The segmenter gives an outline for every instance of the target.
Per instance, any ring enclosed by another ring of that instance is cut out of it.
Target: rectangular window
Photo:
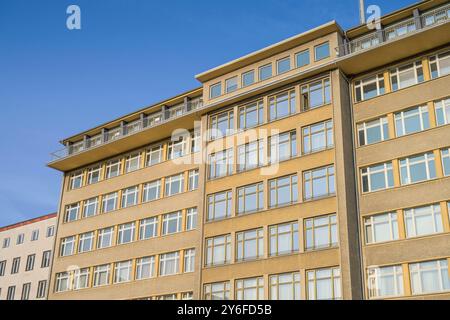
[[[140,167],[140,161],[141,155],[140,153],[136,153],[127,157],[125,163],[125,172],[127,173],[135,171],[139,169]]]
[[[375,165],[361,169],[362,187],[363,192],[372,192],[385,189],[392,188],[394,185],[394,180],[392,163],[392,162]]]
[[[198,214],[197,212],[197,208],[188,208],[186,212],[186,231],[192,230],[196,229],[197,225],[197,218]]]
[[[146,153],[146,166],[152,166],[160,163],[161,162],[162,162],[163,147],[162,145],[158,145],[149,148]]]
[[[296,112],[296,96],[295,89],[293,89],[288,91],[269,97],[269,120],[272,121],[288,116]]]
[[[268,142],[270,147],[269,151],[269,155],[270,163],[273,164],[296,157],[297,155],[297,142],[296,131],[295,130],[283,133],[269,137],[269,141]]]
[[[435,102],[436,122],[438,126],[447,125],[445,124],[450,124],[450,98],[448,98],[443,100]]]
[[[361,80],[355,81],[354,85],[355,89],[355,98],[356,102],[359,102],[373,98],[377,96],[385,94],[385,84],[384,77],[383,73],[371,76]]]
[[[182,230],[182,213],[183,212],[180,211],[176,212],[163,215],[162,226],[162,235],[166,235],[181,232]]]
[[[18,235],[16,239],[16,245],[18,245],[23,244],[24,240],[24,236],[26,236],[22,233]]]
[[[46,280],[42,280],[38,282],[37,292],[36,297],[38,299],[45,298],[46,294],[47,282]]]
[[[119,262],[115,263],[114,270],[114,283],[121,283],[131,281],[132,262],[133,261],[129,260],[127,261]]]
[[[87,180],[88,184],[93,184],[99,182],[101,178],[101,172],[102,170],[100,165],[94,167],[89,169],[88,172]]]
[[[168,145],[167,154],[167,158],[168,160],[172,160],[183,157],[184,156],[188,153],[188,138],[185,134],[180,136],[174,136],[171,141],[169,141]]]
[[[382,141],[388,140],[389,138],[388,120],[387,117],[382,117],[375,120],[362,123],[357,125],[358,131],[359,146],[370,145]]]
[[[110,228],[105,228],[98,231],[97,248],[98,249],[106,248],[112,246],[113,235],[114,231],[114,227],[108,227]]]
[[[191,191],[196,190],[198,189],[199,181],[199,170],[197,169],[193,170],[190,170],[189,173],[188,178],[189,176],[188,190]]]
[[[41,262],[41,268],[45,268],[50,266],[51,258],[51,250],[48,250],[43,252]]]
[[[215,283],[207,284],[204,285],[204,300],[229,300],[230,298],[230,283],[231,282],[228,281],[224,282],[219,282]]]
[[[229,175],[233,174],[233,148],[225,150],[209,155],[209,179],[215,179]]]
[[[262,182],[255,184],[246,186],[238,188],[237,191],[238,198],[237,205],[237,214],[239,215],[251,213],[259,211],[264,209],[264,187]]]
[[[90,272],[89,273],[89,268],[81,268],[83,269],[78,269],[74,271],[73,288],[74,290],[78,290],[83,289],[88,287],[89,276]]]
[[[450,50],[449,52],[445,52],[431,57],[429,58],[430,70],[432,79],[433,79],[444,76],[450,74]]]
[[[254,70],[252,70],[247,72],[246,72],[242,74],[242,87],[245,87],[251,85],[255,82],[255,74]]]
[[[238,88],[238,80],[237,76],[230,78],[225,81],[225,85],[226,93],[230,93],[237,90]]]
[[[260,125],[264,122],[264,105],[262,100],[243,106],[239,107],[239,129],[246,129],[254,127]]]
[[[277,74],[282,74],[287,72],[291,70],[291,64],[290,57],[286,57],[277,61]]]
[[[303,148],[303,153],[306,154],[317,152],[326,149],[330,148],[334,146],[333,125],[333,121],[329,120],[323,122],[304,127],[302,128]]]
[[[269,64],[259,67],[258,72],[259,70],[259,81],[262,81],[268,79],[272,77],[272,64]]]
[[[422,106],[420,107],[415,107],[395,114],[396,136],[399,137],[405,135],[410,134],[428,129],[430,126],[429,119],[428,106]]]
[[[303,67],[309,64],[310,64],[310,53],[308,48],[307,50],[305,50],[296,54],[295,56],[296,62],[296,67],[298,68]]]
[[[308,84],[301,87],[301,102],[302,110],[306,111],[331,103],[331,89],[330,78],[325,79]]]
[[[237,168],[238,172],[241,172],[253,169],[264,165],[264,148],[262,140],[258,140],[244,145],[238,146],[238,159]]]
[[[195,249],[189,249],[184,251],[184,273],[189,273],[194,272],[195,266]]]
[[[160,276],[164,276],[171,275],[179,273],[179,252],[174,252],[170,253],[162,254],[160,255],[159,270],[159,274]]]
[[[35,258],[35,254],[30,254],[32,255],[28,255],[27,258],[25,271],[32,271],[34,268]]]
[[[327,166],[327,167],[311,170],[303,173],[304,179],[304,200],[311,200],[334,195],[335,193],[335,182],[334,165]]]
[[[121,201],[122,208],[125,208],[136,205],[138,202],[138,193],[139,191],[138,186],[133,186],[135,187],[132,187],[122,190],[122,203]]]
[[[342,298],[341,289],[340,268],[325,268],[327,269],[322,269],[307,271],[307,290],[308,300],[336,300]]]
[[[293,204],[298,201],[298,178],[296,174],[290,176],[269,180],[269,186],[270,190],[269,195],[269,207],[271,208],[280,206]]]
[[[152,217],[146,219],[140,220],[139,227],[139,240],[144,240],[156,237],[157,236],[158,228],[158,217]]]
[[[98,211],[98,197],[96,197],[84,201],[83,208],[83,218],[91,217],[96,215]]]
[[[364,224],[366,244],[370,244],[391,241],[399,239],[399,230],[397,218],[397,213],[383,213],[364,218]]]
[[[134,223],[130,223],[119,225],[118,230],[118,236],[117,243],[118,245],[133,242],[135,238],[135,223],[133,222]]]
[[[78,247],[78,252],[81,253],[91,251],[93,248],[94,236],[94,232],[86,232],[88,233],[80,234],[79,238]]]
[[[159,199],[161,195],[161,181],[160,179],[144,184],[143,193],[143,202],[147,202]]]
[[[320,45],[314,47],[315,56],[315,60],[316,62],[327,58],[330,57],[330,49],[329,42],[327,42]]]
[[[207,221],[218,220],[227,218],[231,216],[232,204],[232,191],[225,191],[208,196],[208,210]]]
[[[210,95],[210,99],[212,99],[218,97],[222,94],[222,86],[221,82],[214,84],[210,86],[210,91],[209,89]]]
[[[443,232],[443,223],[441,214],[440,203],[437,204],[404,210],[404,214],[406,231],[406,237],[408,238],[433,234],[439,233]]]
[[[439,260],[410,264],[409,266],[411,282],[411,287],[413,295],[422,294],[435,293],[442,292],[446,292],[450,290],[450,280],[448,266],[448,262],[445,258],[441,260]]]
[[[338,246],[337,227],[337,222],[336,213],[331,215],[311,218],[305,220],[306,247],[306,251],[324,249]]]
[[[201,133],[200,128],[195,128],[193,132],[191,132],[190,144],[191,146],[191,153],[195,153],[200,151],[201,149],[202,136]]]
[[[263,257],[264,253],[264,232],[262,228],[258,229],[250,230],[236,233],[236,260],[241,261],[259,259]]]
[[[60,255],[61,257],[73,255],[74,254],[75,246],[75,236],[72,236],[68,237],[61,239],[60,250]]]
[[[441,150],[442,165],[443,167],[444,176],[450,176],[450,148],[445,149]]]
[[[82,187],[84,173],[82,171],[74,173],[70,177],[70,189],[72,190],[77,189]]]
[[[15,292],[16,286],[10,286],[9,288],[8,286],[7,297],[6,295],[6,300],[14,300],[15,296]]]
[[[369,298],[381,298],[396,297],[404,295],[402,266],[398,265],[397,266],[373,267],[368,269],[368,285]]]
[[[47,238],[52,237],[54,236],[54,232],[55,228],[54,226],[49,226],[48,228],[47,226],[46,236]]]
[[[218,236],[211,238],[206,239],[206,244],[205,265],[207,266],[211,266],[227,264],[231,262],[231,235],[227,234],[229,235]]]
[[[401,184],[406,185],[423,181],[430,180],[436,178],[436,172],[434,155],[433,151],[425,154],[413,156],[406,158],[400,160],[400,168]]]
[[[121,161],[119,160],[113,160],[115,161],[110,161],[107,163],[106,170],[106,178],[108,179],[119,176],[121,173]]]
[[[111,268],[109,264],[105,264],[107,265],[102,265],[94,267],[94,274],[93,287],[97,287],[107,285],[110,283],[110,276]]]
[[[60,273],[57,273],[56,276],[55,291],[58,292],[63,292],[71,290],[70,279],[70,273],[68,272],[64,272]]]
[[[264,281],[263,277],[259,277],[255,278],[242,279],[236,280],[235,288],[235,292],[236,300],[264,300]]]
[[[80,208],[80,204],[78,203],[74,203],[76,204],[71,204],[66,206],[64,221],[65,223],[77,220],[78,218]]]
[[[420,83],[424,81],[424,77],[422,65],[422,62],[418,62],[412,63],[390,70],[391,86],[392,90],[395,91]]]
[[[9,238],[4,238],[3,241],[2,248],[8,248],[10,244],[10,238],[8,237]]]
[[[146,257],[137,259],[136,264],[136,277],[135,275],[136,280],[139,280],[151,278],[155,276],[155,257],[153,256],[149,256],[151,257]]]
[[[402,36],[415,30],[416,30],[416,24],[415,22],[410,20],[405,23],[397,24],[393,26],[391,26],[385,29],[386,39],[386,41],[389,40]]]
[[[292,222],[283,224],[271,226],[269,228],[269,241],[270,245],[269,250],[269,256],[276,256],[295,253],[299,251],[298,225],[298,222]]]
[[[231,109],[224,112],[218,114],[212,115],[209,118],[210,140],[214,140],[233,134],[234,130],[234,109]]]
[[[7,261],[5,260],[1,261],[0,262],[0,276],[4,276],[5,275],[6,265]]]
[[[301,277],[299,272],[292,272],[294,273],[289,273],[274,275],[269,276],[269,282],[270,286],[269,290],[270,296],[270,300],[300,300],[301,295],[300,282],[300,277]]]
[[[89,268],[82,268],[80,269],[76,269],[74,272],[73,285],[73,289],[76,290],[84,289],[88,287],[89,275],[90,273]]]
[[[35,230],[33,230],[32,233],[31,237],[31,241],[37,241],[39,237],[39,230],[37,229]]]
[[[117,209],[118,201],[118,193],[116,192],[114,192],[103,196],[102,199],[102,213],[105,213],[116,210]]]
[[[184,190],[184,175],[183,173],[168,177],[165,180],[165,196],[170,196],[178,194],[183,192]]]

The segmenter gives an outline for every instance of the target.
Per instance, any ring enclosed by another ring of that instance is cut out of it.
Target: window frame
[[[336,176],[335,168],[334,164],[330,165],[305,171],[303,173],[303,201],[313,201],[319,199],[335,196],[336,194],[336,184],[335,180]],[[314,184],[315,180],[321,179],[325,178],[326,182],[326,193],[315,196],[314,193]],[[321,171],[325,169],[325,174],[318,177],[313,175],[316,173]],[[311,196],[307,197],[308,185],[309,183],[309,189],[311,193]]]
[[[324,121],[308,125],[301,128],[302,134],[302,153],[305,155],[314,153],[330,149],[334,147],[334,127],[333,120],[329,119]],[[313,148],[313,138],[317,135],[323,136],[321,135],[323,134],[325,142],[325,146],[322,146],[318,148]],[[324,127],[314,132],[312,130],[320,125]],[[308,145],[309,151],[306,151],[305,146]],[[330,131],[331,133],[331,137],[329,137]],[[305,137],[307,139],[305,142]]]
[[[330,44],[329,41],[327,41],[315,46],[314,47],[314,58],[315,62],[321,61],[325,59],[330,58],[331,56]],[[325,46],[327,49],[327,53],[326,55],[322,57],[318,57],[318,49],[320,49],[324,48]]]
[[[393,172],[393,166],[392,162],[388,162],[377,164],[371,165],[360,169],[361,181],[361,190],[363,194],[386,190],[390,189],[395,187],[395,184]],[[371,183],[371,175],[377,174],[384,173],[384,182],[385,184],[383,188],[373,190]],[[371,169],[383,165],[383,169]],[[367,179],[367,184],[364,183],[365,179]],[[365,185],[367,185],[368,189],[365,189]],[[392,185],[389,183],[392,182]]]
[[[232,256],[233,254],[231,246],[231,234],[225,234],[223,235],[219,235],[211,237],[205,239],[205,267],[211,267],[225,265],[232,263]],[[224,260],[216,261],[215,256],[216,250],[223,250]]]
[[[437,178],[437,176],[434,152],[428,152],[423,154],[414,155],[400,159],[399,160],[400,182],[402,186],[409,185],[432,180]],[[419,164],[425,164],[426,176],[428,177],[424,180],[412,181],[411,172],[411,166],[416,166]],[[411,158],[418,158],[423,156],[423,160],[416,160],[411,164]],[[404,171],[401,169],[406,168],[406,177],[403,176]],[[431,167],[434,167],[434,172],[435,173],[431,172]],[[408,181],[404,182],[405,178]]]
[[[254,229],[236,232],[235,237],[236,237],[235,241],[235,262],[242,262],[256,260],[264,258],[264,230],[265,229],[261,228]],[[246,249],[248,248],[248,242],[254,243],[255,251],[255,255],[251,255],[249,256]]]

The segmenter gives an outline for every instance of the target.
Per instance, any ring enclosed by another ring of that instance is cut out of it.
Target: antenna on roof
[[[360,21],[361,25],[365,24],[366,23],[365,12],[365,7],[364,0],[359,0],[359,5],[360,17]]]

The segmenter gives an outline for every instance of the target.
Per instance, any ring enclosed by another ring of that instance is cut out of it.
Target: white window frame
[[[114,227],[109,227],[105,228],[98,230],[97,243],[97,249],[101,249],[111,247],[113,243],[114,231]],[[106,237],[109,237],[109,243],[106,245],[103,243]]]
[[[440,53],[430,57],[429,58],[430,74],[432,78],[433,79],[438,78],[449,74],[450,72],[448,73],[442,73],[442,69],[441,67],[442,61],[446,61],[446,63],[450,65],[450,51]],[[433,71],[434,67],[436,70],[437,76],[433,76]]]
[[[134,242],[135,240],[136,227],[135,222],[130,222],[132,223],[128,223],[122,224],[118,226],[117,245],[122,245]],[[127,231],[131,232],[130,234],[130,236],[131,234],[130,241],[125,242],[124,237],[125,232],[129,232]]]
[[[184,250],[184,268],[183,272],[186,273],[191,273],[195,271],[195,255],[196,253],[194,248],[190,249]]]
[[[394,114],[395,129],[396,137],[399,137],[423,131],[430,128],[428,106],[419,106],[407,109]],[[406,133],[406,120],[410,118],[416,117],[418,116],[420,120],[420,130],[408,133]],[[405,115],[405,112],[415,111],[413,114]],[[400,123],[400,126],[397,124]]]
[[[446,98],[438,101],[435,101],[435,106],[436,122],[437,126],[441,126],[450,124],[450,98]],[[438,113],[442,113],[443,121],[445,122],[441,123],[439,122]]]
[[[423,70],[422,63],[421,61],[417,61],[415,62],[408,63],[395,68],[394,68],[390,70],[390,79],[391,87],[393,92],[409,87],[415,85],[424,81],[425,80],[419,81],[419,70],[421,70],[422,76],[420,77],[424,78],[424,74]],[[402,85],[400,79],[401,75],[409,72],[412,70],[414,73],[414,83],[411,85]],[[394,89],[393,80],[395,78],[396,78],[397,84],[398,89]]]
[[[139,240],[145,240],[157,237],[158,235],[158,223],[159,225],[158,217],[152,217],[140,220],[139,225]],[[146,236],[146,234],[147,228],[151,228],[152,232],[150,236]]]
[[[143,198],[142,202],[144,203],[152,201],[154,201],[161,198],[161,179],[159,179],[144,184],[143,191]],[[150,190],[156,190],[156,194],[157,194],[155,198],[149,198],[150,192]]]
[[[134,186],[122,190],[122,199],[121,204],[122,208],[125,208],[137,205],[138,204],[139,194],[139,188],[138,186]]]
[[[162,230],[161,232],[163,236],[178,233],[182,231],[182,211],[178,211],[176,212],[168,213],[163,215],[162,218]],[[170,232],[169,231],[169,226],[175,221],[176,231]]]
[[[450,288],[445,288],[442,280],[445,273],[449,278],[448,263],[448,259],[443,259],[441,260],[427,261],[415,263],[410,264],[409,266],[411,282],[411,290],[413,295],[418,295],[431,293],[446,292],[450,291]],[[430,292],[431,291],[424,291],[422,284],[422,272],[428,272],[432,270],[437,271],[439,280],[440,280],[439,285],[439,290]],[[420,282],[415,282],[414,279],[415,277],[419,277]],[[430,264],[434,262],[435,266],[428,267],[427,264]],[[418,287],[414,287],[417,283]]]
[[[369,267],[367,271],[367,276],[368,278],[367,283],[369,299],[388,298],[404,296],[403,275],[402,265],[395,265],[393,266]],[[394,294],[390,295],[382,295],[380,288],[383,283],[382,278],[389,277],[393,278],[394,284]]]
[[[138,153],[132,154],[126,157],[125,164],[125,173],[130,173],[139,170],[141,166],[141,154],[139,151]]]
[[[174,275],[179,273],[180,263],[180,254],[177,250],[176,252],[172,252],[168,253],[160,254],[159,259],[159,276],[167,276]],[[169,263],[173,263],[174,268],[172,269],[174,270],[165,270],[169,267],[168,266]]]
[[[364,218],[364,226],[365,240],[366,244],[371,244],[387,242],[394,241],[399,239],[399,228],[397,214],[396,212],[391,212],[387,213],[383,213],[370,216]],[[388,240],[378,241],[375,230],[377,225],[383,225],[388,223],[389,229],[389,235],[390,235]],[[370,240],[369,237],[369,231],[370,233]],[[381,218],[385,218],[382,221]]]
[[[441,209],[440,203],[424,206],[407,209],[404,210],[405,230],[405,234],[406,238],[411,238],[441,233],[444,231]],[[421,221],[425,218],[428,218],[432,223],[433,231],[430,233],[418,233],[417,220]],[[411,226],[411,228],[408,227]]]
[[[165,178],[165,196],[167,197],[182,193],[184,192],[184,173],[183,173],[171,176]],[[178,181],[179,183],[179,188],[178,190],[174,190],[172,186],[173,182],[174,183]]]
[[[363,168],[361,170],[361,189],[363,193],[368,193],[383,190],[389,189],[394,187],[394,183],[393,168],[392,162],[386,162],[388,163],[377,164]],[[372,190],[371,183],[371,175],[381,173],[379,172],[383,172],[384,174],[385,183],[385,187],[380,189]],[[367,177],[367,180],[368,190],[364,190],[364,178]],[[392,175],[392,186],[389,185],[389,171]],[[383,165],[383,169],[376,170],[372,169],[372,168],[380,166]]]
[[[126,261],[116,262],[114,265],[114,276],[113,283],[122,283],[131,281],[132,265],[132,260],[128,260]]]
[[[114,161],[109,161],[106,166],[106,179],[110,179],[121,175],[121,172],[122,164],[121,160],[112,160]],[[116,174],[114,174],[112,173],[116,172]]]
[[[82,253],[91,251],[93,250],[94,240],[94,232],[92,231],[90,232],[84,233],[79,235],[78,240],[78,253]],[[88,247],[86,248],[83,247],[88,244]]]
[[[114,211],[118,209],[118,192],[114,192],[102,196],[102,213],[106,213]],[[108,210],[106,210],[107,206],[105,205],[110,202],[108,201],[113,201],[114,204],[112,209]]]
[[[357,125],[358,135],[358,142],[359,146],[364,146],[369,145],[388,140],[390,138],[389,135],[389,126],[387,129],[386,135],[385,137],[384,127],[389,125],[388,124],[388,120],[386,116],[385,116],[378,119],[361,123]],[[380,131],[381,140],[376,142],[368,143],[368,130],[369,130],[373,128],[378,128]],[[364,137],[364,141],[360,141],[362,140],[361,133],[363,133]]]
[[[355,102],[360,102],[373,98],[366,98],[364,92],[364,88],[369,85],[376,84],[377,92],[377,93],[375,97],[379,96],[385,93],[385,85],[384,76],[381,72],[381,74],[377,74],[360,80],[355,81],[354,85],[355,91]]]
[[[422,182],[431,180],[436,178],[436,172],[432,173],[430,170],[430,164],[435,161],[434,152],[430,152],[424,154],[416,155],[401,159],[400,159],[399,163],[401,182],[402,185],[408,185]],[[423,164],[424,162],[426,171],[427,179],[423,180],[411,182],[411,165]],[[403,181],[402,168],[406,167],[406,173],[407,175],[405,184]],[[419,160],[414,162],[409,161],[413,157],[423,157],[423,160]]]
[[[185,230],[188,231],[193,230],[197,228],[198,212],[197,208],[190,208],[186,210],[186,225]]]

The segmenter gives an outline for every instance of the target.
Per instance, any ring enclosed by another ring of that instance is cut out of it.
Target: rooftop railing
[[[441,7],[421,14],[416,17],[412,17],[374,32],[346,42],[340,46],[336,48],[337,56],[342,57],[354,53],[376,47],[380,45],[419,31],[420,30],[427,29],[450,21],[450,4]]]
[[[118,127],[109,130],[105,130],[101,133],[91,137],[85,137],[85,139],[69,145],[62,149],[55,152],[51,153],[51,162],[60,160],[111,142],[137,133],[145,130],[174,120],[203,108],[203,99],[200,97],[187,101],[189,103],[169,108],[167,110],[143,116],[139,119],[128,123],[125,123]]]

